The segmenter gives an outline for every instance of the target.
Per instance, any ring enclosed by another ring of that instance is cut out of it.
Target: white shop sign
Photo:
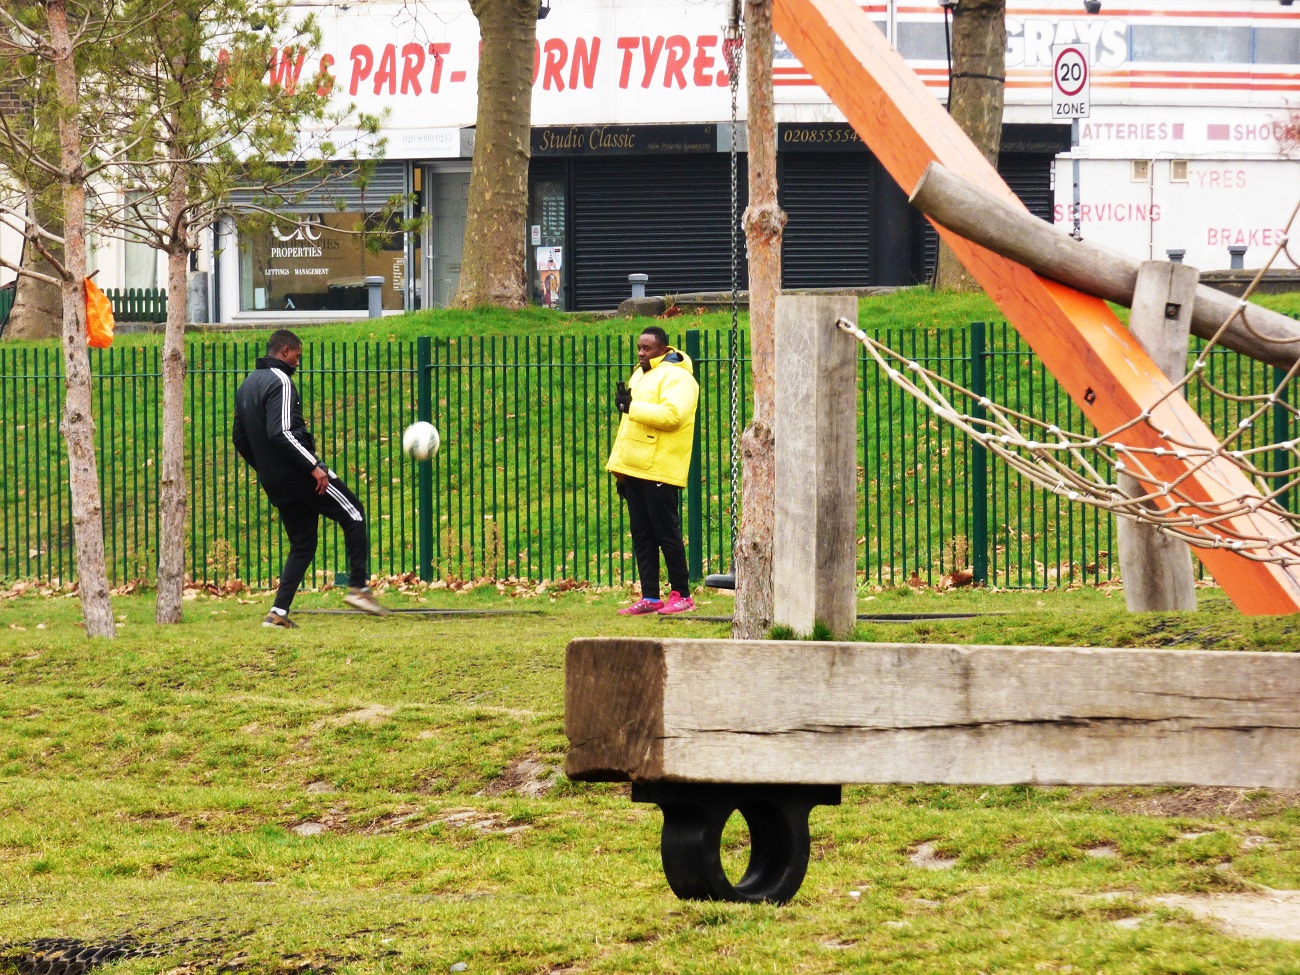
[[[729,116],[730,92],[724,52],[725,5],[687,2],[651,5],[613,4],[599,0],[570,0],[553,6],[547,19],[538,22],[532,112],[533,126],[572,124],[710,122]],[[433,1],[411,6],[420,16],[412,17],[406,4],[386,2],[325,7],[315,11],[322,33],[322,49],[303,59],[296,48],[277,52],[271,73],[290,83],[304,83],[323,68],[332,76],[336,103],[374,114],[388,113],[384,127],[393,156],[407,155],[432,133],[474,125],[477,113],[478,25],[466,3]],[[446,145],[435,144],[426,156],[454,155],[449,136]]]

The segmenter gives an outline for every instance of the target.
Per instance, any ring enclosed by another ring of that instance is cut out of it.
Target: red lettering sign
[[[1282,229],[1267,227],[1241,228],[1212,228],[1207,228],[1207,245],[1216,246],[1243,246],[1276,247],[1286,235]]]
[[[1079,205],[1080,222],[1106,223],[1159,222],[1161,218],[1161,208],[1159,204],[1152,204],[1122,202],[1088,203]],[[1072,223],[1074,219],[1074,206],[1070,204],[1058,204],[1054,206],[1053,217],[1054,223]]]
[[[297,48],[291,47],[280,49],[271,48],[270,81],[272,86],[279,87],[291,94],[295,91],[307,54],[306,46]]]

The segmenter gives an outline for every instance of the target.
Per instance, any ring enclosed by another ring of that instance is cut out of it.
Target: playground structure
[[[843,783],[920,783],[1300,787],[1300,655],[1182,651],[607,639],[573,641],[566,656],[567,775],[576,780],[633,782],[632,799],[659,804],[664,812],[663,865],[671,887],[680,897],[782,902],[795,895],[805,873],[809,850],[808,813],[814,805],[837,803]],[[1300,563],[1287,557],[1250,558],[1244,539],[1291,540],[1295,531],[1281,510],[1269,505],[1142,345],[1097,296],[1048,278],[936,222],[941,235],[1096,426],[1142,460],[1131,490],[1174,519],[1210,511],[1204,528],[1224,541],[1195,551],[1242,613],[1291,613],[1300,609]],[[853,508],[841,499],[856,488],[851,446],[855,405],[836,377],[853,348],[834,329],[854,330],[852,301],[782,298],[777,309],[777,363],[798,363],[777,374],[775,565],[777,622],[805,634],[821,623],[839,637],[851,633],[854,601]],[[852,0],[775,0],[775,29],[895,179],[910,194],[935,163],[1012,211],[1020,205],[995,172]],[[1293,369],[1300,337],[1295,326],[1229,300],[1227,318],[1195,325]],[[1185,274],[1148,275],[1145,289],[1138,274],[1128,299],[1163,304],[1162,317],[1180,325],[1183,343],[1196,318]],[[746,874],[733,884],[722,868],[719,847],[723,825],[736,809],[749,823],[752,851]]]
[[[964,238],[940,224],[937,230],[1098,430],[1123,430],[1122,437],[1132,447],[1151,450],[1167,447],[1171,438],[1212,450],[1217,441],[1194,410],[1172,392],[1171,383],[1100,298],[1042,277],[1023,265]],[[1018,202],[997,173],[855,5],[837,0],[776,0],[775,28],[901,187],[911,195],[932,163],[938,163],[970,184],[1019,208]],[[1196,553],[1243,613],[1290,613],[1300,609],[1300,575],[1277,564],[1248,561],[1229,548],[1204,549]],[[1173,451],[1150,458],[1151,471],[1165,483],[1181,481],[1190,498],[1209,508],[1258,493],[1238,467],[1222,459],[1191,463]],[[1276,515],[1262,509],[1228,526],[1245,534],[1281,538],[1292,532]]]

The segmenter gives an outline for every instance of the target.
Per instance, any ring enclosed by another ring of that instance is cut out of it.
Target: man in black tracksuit
[[[267,356],[258,359],[255,371],[242,383],[236,395],[233,441],[238,452],[256,471],[258,480],[271,503],[277,508],[290,543],[274,605],[262,625],[295,628],[287,613],[317,548],[319,516],[323,515],[342,526],[349,564],[351,589],[344,602],[364,612],[377,615],[388,612],[375,601],[368,588],[368,540],[364,513],[359,499],[317,455],[313,438],[303,419],[300,397],[291,379],[303,355],[301,340],[289,330],[277,330],[269,339]]]

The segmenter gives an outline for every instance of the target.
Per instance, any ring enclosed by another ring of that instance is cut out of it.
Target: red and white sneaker
[[[683,596],[676,591],[672,591],[669,597],[658,611],[662,615],[666,615],[693,611],[696,607],[692,598],[688,596]]]
[[[660,612],[665,604],[662,600],[657,599],[653,600],[642,598],[637,602],[630,606],[622,608],[617,611],[618,615],[630,616],[639,615],[654,614]]]

